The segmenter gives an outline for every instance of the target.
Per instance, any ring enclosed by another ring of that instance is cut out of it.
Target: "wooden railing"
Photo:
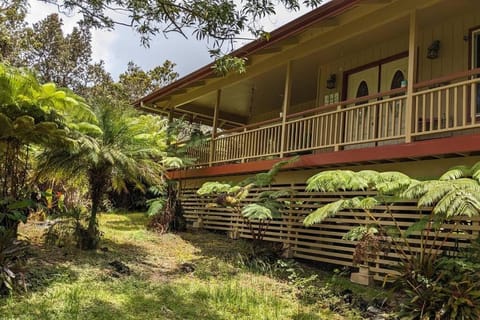
[[[473,79],[440,86],[420,91],[413,94],[413,107],[412,105],[414,123],[412,127],[412,136],[420,136],[435,133],[439,133],[470,129],[480,125],[478,114],[480,105],[480,101],[477,101],[477,93],[480,83],[480,78],[473,78]]]
[[[278,118],[222,132],[213,140],[214,145],[211,149],[210,140],[190,151],[190,156],[197,157],[199,165],[234,162],[243,162],[252,159],[267,158],[319,150],[336,150],[406,142],[406,128],[412,128],[408,136],[417,139],[427,139],[439,134],[451,134],[455,132],[480,127],[480,101],[477,101],[477,95],[480,85],[480,69],[476,69],[416,84],[415,83],[411,107],[407,106],[407,93],[405,87],[365,97],[357,98],[288,115],[284,126]],[[285,134],[284,144],[281,143],[282,134]],[[411,126],[406,125],[408,121],[412,121]],[[214,150],[213,154],[209,156],[210,150]]]
[[[209,163],[210,153],[210,149],[212,141],[209,138],[209,140],[198,142],[198,144],[193,145],[189,145],[186,152],[189,158],[194,158],[197,165],[201,165]]]
[[[241,132],[225,133],[215,139],[215,151],[213,161],[213,163],[244,160],[261,157],[275,156],[280,153],[281,124],[277,123],[277,124],[270,125]]]
[[[332,147],[337,150],[341,147],[356,144],[360,144],[402,138],[405,134],[405,117],[406,97],[404,96],[390,98],[386,97],[382,100],[376,100],[358,105],[352,104],[348,102],[338,105],[337,110],[288,121],[286,125],[286,152],[298,152]]]

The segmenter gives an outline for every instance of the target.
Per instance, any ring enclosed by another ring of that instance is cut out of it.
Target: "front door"
[[[388,137],[405,134],[405,100],[395,100],[387,103],[382,106],[381,110],[378,134],[379,137]],[[408,65],[408,57],[407,57],[386,63],[381,66],[381,79],[380,92],[386,92],[406,85]],[[393,98],[395,96],[385,96],[383,99]],[[404,95],[402,93],[396,95]]]
[[[405,107],[402,100],[398,100],[382,103],[378,100],[393,98],[393,96],[384,96],[381,98],[376,98],[364,101],[361,100],[347,107],[356,107],[348,114],[345,129],[345,135],[347,142],[373,140],[380,138],[386,138],[400,135],[404,133],[404,127]],[[347,78],[346,98],[348,100],[364,96],[371,96],[381,92],[385,92],[399,88],[406,84],[408,65],[408,56],[399,59],[391,60],[387,62],[379,62],[377,66],[373,67],[349,74]],[[363,108],[357,106],[365,104]]]
[[[345,136],[346,142],[365,141],[373,138],[375,134],[374,129],[375,122],[374,113],[370,111],[368,106],[362,107],[359,106],[371,102],[368,100],[358,100],[349,107],[355,107],[347,113],[345,128]],[[347,100],[369,96],[378,93],[379,82],[379,65],[362,71],[351,74],[348,77],[348,83]]]

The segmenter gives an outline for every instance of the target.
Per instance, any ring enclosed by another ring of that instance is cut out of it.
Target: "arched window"
[[[405,77],[402,71],[398,70],[394,75],[392,79],[391,86],[390,90],[391,89],[395,89],[400,88],[402,87],[402,83],[405,79]]]
[[[369,90],[366,81],[362,81],[359,85],[358,89],[357,90],[356,98],[364,97],[369,95]],[[360,101],[355,104],[356,105],[360,105],[365,103],[368,101]]]
[[[366,82],[367,81],[362,81],[359,85],[356,96],[357,98],[370,95],[369,94],[369,91],[368,86]]]

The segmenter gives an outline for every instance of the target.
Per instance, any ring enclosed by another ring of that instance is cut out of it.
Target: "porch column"
[[[407,88],[406,110],[405,121],[405,142],[409,144],[412,140],[411,134],[412,132],[412,120],[413,102],[414,84],[416,77],[416,55],[417,31],[418,27],[417,20],[417,13],[416,9],[413,9],[410,14],[409,39],[409,50],[408,65]]]
[[[219,108],[221,96],[221,89],[219,89],[218,91],[217,89],[216,99],[214,107],[214,114],[212,127],[212,134],[210,143],[209,162],[209,166],[212,166],[213,160],[214,162],[215,146],[215,140],[217,132],[218,124]]]
[[[168,124],[167,131],[168,129],[167,136],[168,134],[167,141],[167,146],[170,146],[171,144],[170,134],[171,132],[171,127],[173,120],[173,115],[174,109],[172,105],[169,109],[168,114]]]
[[[287,112],[289,108],[290,104],[291,91],[292,79],[291,75],[292,61],[290,60],[287,64],[286,73],[286,77],[284,91],[284,96],[282,108],[282,114],[281,131],[280,158],[283,158],[285,150],[286,132],[286,122]]]

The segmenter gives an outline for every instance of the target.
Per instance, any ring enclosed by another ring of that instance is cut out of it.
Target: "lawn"
[[[333,292],[334,285],[326,283],[325,272],[316,277],[296,263],[281,260],[277,263],[266,263],[261,260],[246,261],[252,249],[246,241],[226,239],[225,235],[202,232],[158,235],[145,229],[146,216],[139,213],[129,214],[103,214],[100,219],[100,227],[104,234],[101,248],[94,252],[81,251],[67,246],[60,248],[45,245],[41,236],[42,229],[32,224],[22,227],[21,232],[29,237],[31,244],[28,263],[25,269],[28,286],[27,293],[17,294],[0,301],[0,319],[213,319],[362,319],[360,312],[344,302],[341,295]],[[131,271],[115,270],[110,263],[115,261],[123,263]],[[366,289],[367,294],[374,295],[379,292]]]

